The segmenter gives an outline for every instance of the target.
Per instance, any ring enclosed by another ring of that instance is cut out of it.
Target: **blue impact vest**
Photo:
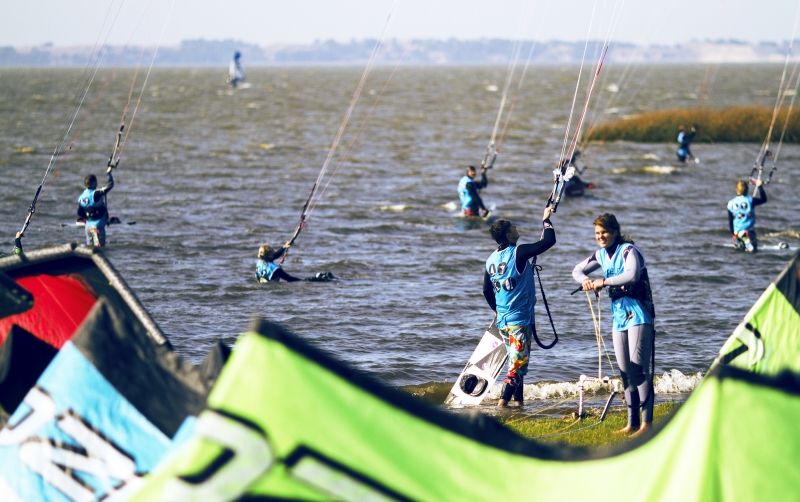
[[[93,221],[102,219],[105,214],[105,201],[103,197],[98,201],[94,202],[94,197],[95,189],[88,189],[87,187],[78,199],[79,205],[86,211],[87,220]]]
[[[629,296],[625,296],[611,300],[611,306],[614,331],[626,331],[632,326],[644,324],[653,324],[653,319],[650,308],[644,305],[642,301]],[[624,251],[628,246],[638,252],[642,262],[639,280],[646,270],[643,254],[633,245],[629,243],[621,243],[617,248],[612,258],[609,258],[607,250],[603,248],[596,252],[596,257],[603,271],[605,278],[616,277],[624,272]]]
[[[754,229],[756,216],[753,204],[753,198],[750,196],[739,195],[730,200],[727,205],[728,210],[734,215],[733,223],[734,231],[737,233],[741,231]]]
[[[281,266],[272,262],[268,262],[258,258],[256,265],[256,272],[255,274],[257,281],[261,283],[271,281],[274,273]]]
[[[470,183],[474,183],[474,180],[468,176],[464,175],[459,182],[458,187],[458,194],[462,204],[462,210],[472,209],[475,203],[467,188]]]
[[[526,262],[524,269],[520,274],[516,268],[516,246],[510,246],[500,251],[496,251],[486,260],[486,269],[492,282],[497,306],[497,326],[502,329],[509,325],[524,326],[534,324],[534,306],[536,301],[534,277],[530,265]]]

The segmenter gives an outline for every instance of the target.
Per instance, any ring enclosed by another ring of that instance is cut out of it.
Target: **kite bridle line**
[[[292,237],[288,243],[290,246],[296,240],[303,228],[307,226],[306,222],[319,199],[319,197],[309,210],[309,206],[314,197],[334,154],[365,83],[393,18],[400,0],[394,0],[380,36],[373,49],[364,71],[336,135],[308,198],[302,209],[301,214]],[[288,252],[285,250],[279,263],[283,263]]]

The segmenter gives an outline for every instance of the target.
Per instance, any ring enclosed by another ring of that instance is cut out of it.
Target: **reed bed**
[[[593,128],[587,136],[588,141],[615,141],[620,140],[647,143],[676,142],[679,126],[684,125],[688,129],[695,123],[698,130],[694,143],[735,142],[752,142],[761,143],[767,135],[773,112],[771,108],[748,106],[746,107],[734,107],[720,110],[706,109],[679,109],[650,112],[602,123]],[[787,126],[784,142],[791,143],[800,143],[800,110],[793,110]],[[788,111],[784,109],[779,112],[770,141],[775,142],[779,140]]]

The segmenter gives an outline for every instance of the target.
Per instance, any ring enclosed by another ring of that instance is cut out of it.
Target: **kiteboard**
[[[478,345],[470,357],[466,365],[459,376],[445,401],[447,405],[459,406],[468,405],[479,405],[486,396],[506,364],[508,357],[504,343],[494,320],[491,325],[484,333]]]
[[[116,216],[112,216],[108,221],[107,225],[122,224],[124,223]],[[74,226],[81,227],[85,227],[85,220],[81,219],[75,220]],[[130,225],[135,225],[137,221],[132,221],[128,222],[124,222],[125,224]],[[62,227],[73,226],[72,224],[61,223],[60,226]]]

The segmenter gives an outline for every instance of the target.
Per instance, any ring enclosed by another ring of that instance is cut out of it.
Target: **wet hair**
[[[507,235],[510,231],[511,226],[511,222],[508,220],[502,219],[497,221],[491,226],[490,230],[490,234],[495,241],[499,244],[504,244],[508,243]]]
[[[86,188],[93,189],[97,188],[97,179],[95,175],[94,174],[90,174],[85,177],[84,181]]]
[[[274,254],[274,249],[267,242],[259,248],[258,253],[258,258],[267,261],[272,261]]]
[[[599,226],[610,232],[616,233],[618,236],[618,243],[629,243],[633,244],[634,242],[630,235],[621,233],[621,228],[614,214],[604,213],[594,220],[593,225],[595,226]]]
[[[466,168],[466,172],[474,172],[476,171],[476,167],[471,165]]]
[[[735,190],[737,195],[747,195],[748,191],[748,185],[746,181],[742,179],[739,179],[736,184]]]

